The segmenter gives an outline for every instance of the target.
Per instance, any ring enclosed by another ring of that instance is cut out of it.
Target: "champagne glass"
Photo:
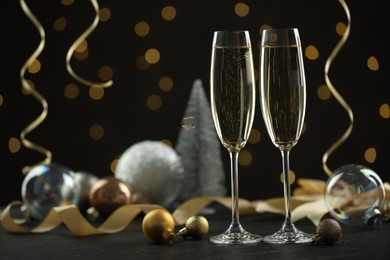
[[[233,244],[254,243],[261,242],[262,238],[260,235],[253,234],[245,230],[240,223],[239,218],[238,163],[239,152],[245,145],[252,127],[255,109],[255,85],[251,44],[248,31],[215,31],[213,39],[210,82],[211,84],[211,109],[216,131],[222,144],[228,151],[230,156],[231,172],[232,219],[230,226],[224,233],[215,236],[211,236],[209,240],[214,243],[225,244]]]
[[[289,158],[290,150],[296,145],[301,133],[305,116],[306,104],[306,86],[303,59],[299,33],[297,28],[282,28],[280,29],[268,29],[263,31],[261,39],[260,68],[260,86],[261,108],[262,114],[269,136],[276,147],[281,151],[284,183],[285,219],[281,229],[274,234],[264,237],[263,242],[284,244],[285,243],[300,243],[311,242],[312,236],[301,231],[296,228],[291,219],[291,206],[290,199],[291,195],[289,174],[290,170],[289,163]]]

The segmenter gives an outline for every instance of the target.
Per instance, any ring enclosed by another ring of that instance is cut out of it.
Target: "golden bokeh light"
[[[165,77],[161,77],[159,81],[159,86],[162,91],[168,92],[172,90],[173,86],[173,80],[168,76],[163,76]]]
[[[15,153],[19,151],[21,147],[21,143],[18,138],[12,137],[9,139],[8,146],[9,150],[11,153]]]
[[[254,144],[259,143],[261,139],[261,134],[259,130],[254,128],[252,128],[252,129],[249,136],[248,141],[249,143]]]
[[[92,86],[89,90],[89,95],[91,99],[95,100],[99,100],[103,98],[104,94],[104,89],[101,87],[96,86]]]
[[[112,67],[104,65],[106,66],[102,66],[98,71],[98,76],[101,80],[106,81],[111,80],[113,76],[113,72]]]
[[[366,161],[370,163],[374,163],[376,159],[377,153],[375,148],[371,147],[372,148],[368,148],[365,152],[364,157]]]
[[[305,52],[305,56],[310,60],[316,60],[319,56],[319,52],[315,46],[311,45],[310,45],[306,47]]]
[[[290,181],[290,184],[293,184],[295,181],[296,177],[295,173],[291,170],[290,171],[289,177]],[[280,180],[283,184],[284,182],[284,178],[283,171],[280,175]]]
[[[75,51],[81,53],[86,51],[88,47],[88,42],[84,39],[75,49]]]
[[[142,70],[146,70],[150,68],[151,64],[149,63],[145,60],[145,56],[141,55],[143,56],[139,56],[136,60],[136,65],[138,69]]]
[[[28,72],[32,74],[38,73],[39,72],[41,68],[41,64],[39,60],[37,59],[33,61],[30,65],[28,69]]]
[[[239,155],[239,160],[238,160],[240,165],[243,166],[247,166],[251,165],[252,161],[253,161],[253,157],[251,153],[250,152],[246,150],[242,150]]]
[[[99,12],[99,21],[104,22],[108,21],[111,17],[111,10],[109,8],[105,7],[103,8],[101,8]]]
[[[79,60],[84,60],[88,58],[89,52],[87,48],[85,51],[81,52],[74,52],[74,57]]]
[[[144,21],[143,21],[136,23],[134,30],[137,36],[143,37],[149,34],[150,30],[150,27],[148,23]]]
[[[237,16],[244,17],[248,15],[250,10],[249,6],[246,4],[242,2],[238,2],[235,6],[234,10]]]
[[[65,17],[61,16],[62,17],[57,18],[54,23],[53,26],[54,29],[58,31],[62,31],[66,28],[67,24],[67,21]]]
[[[167,6],[163,8],[162,7],[161,14],[162,18],[165,20],[169,21],[173,20],[176,16],[176,11],[175,7],[171,6]]]
[[[389,104],[385,103],[386,104],[381,105],[379,109],[379,112],[380,116],[386,119],[389,119],[390,117],[390,109]]]
[[[73,83],[67,84],[64,90],[64,96],[68,99],[74,99],[78,97],[79,93],[79,87],[75,84]]]
[[[61,0],[61,3],[64,5],[68,6],[73,4],[74,2],[74,0]]]
[[[331,93],[328,87],[326,86],[328,85],[321,85],[317,90],[317,96],[322,100],[329,100],[331,96]]]
[[[173,147],[173,145],[171,141],[167,139],[163,139],[162,141],[161,139],[161,142],[171,147]]]
[[[370,70],[375,71],[379,70],[379,63],[377,59],[373,56],[369,57],[367,61],[367,65]]]
[[[99,124],[95,124],[91,126],[89,130],[89,134],[91,138],[91,139],[95,140],[99,140],[103,138],[104,134],[104,129],[102,125]]]
[[[152,95],[147,98],[147,107],[151,110],[158,110],[162,105],[162,100],[160,96],[156,95]]]
[[[270,38],[271,42],[276,42],[278,38],[278,35],[275,33],[271,33]]]
[[[336,25],[336,33],[341,36],[343,36],[345,32],[347,27],[346,26],[343,22],[338,22]]]
[[[160,54],[158,50],[154,48],[150,48],[152,49],[148,49],[145,54],[145,59],[148,63],[152,64],[156,64],[160,59]]]
[[[116,173],[116,169],[119,161],[119,159],[115,159],[111,162],[110,167],[111,172],[115,174]]]
[[[262,35],[263,30],[268,29],[272,29],[272,27],[271,26],[267,24],[263,24],[260,28],[259,30],[259,34]]]
[[[4,102],[3,96],[0,94],[0,106],[2,106]]]

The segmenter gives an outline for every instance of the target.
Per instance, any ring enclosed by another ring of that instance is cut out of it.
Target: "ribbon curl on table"
[[[145,214],[151,210],[164,207],[154,204],[135,204],[125,205],[119,208],[115,211],[97,228],[91,225],[80,212],[76,205],[72,205],[60,206],[52,208],[46,218],[37,226],[32,228],[25,225],[27,221],[26,219],[16,219],[12,217],[11,208],[22,205],[21,201],[14,201],[7,206],[3,211],[1,217],[1,221],[5,230],[12,233],[40,233],[47,232],[54,229],[63,223],[74,235],[79,236],[110,234],[124,230],[139,214]],[[317,227],[322,217],[328,212],[324,202],[323,189],[326,186],[324,181],[312,179],[298,179],[299,188],[295,189],[292,198],[292,218],[294,222],[307,217]],[[196,215],[204,208],[213,203],[218,203],[231,210],[231,197],[197,197],[188,200],[177,207],[172,213],[176,226],[180,226],[185,224],[189,217]],[[240,216],[246,216],[264,213],[273,213],[283,215],[285,214],[284,205],[284,197],[263,200],[251,201],[243,199],[239,199],[240,211]],[[389,183],[385,183],[386,195],[386,205],[390,203],[390,187]]]
[[[46,119],[48,112],[48,104],[46,100],[37,90],[32,87],[25,77],[26,70],[30,67],[32,63],[36,60],[43,50],[45,45],[45,32],[41,24],[35,16],[31,11],[27,5],[24,0],[20,0],[20,4],[23,11],[37,29],[40,35],[41,39],[39,45],[33,53],[27,60],[22,67],[20,73],[20,77],[23,89],[30,93],[42,104],[43,110],[40,115],[21,132],[20,137],[22,144],[26,147],[36,151],[47,156],[43,161],[32,166],[27,166],[23,167],[22,171],[25,175],[33,168],[38,165],[44,164],[46,165],[51,163],[52,157],[52,153],[47,149],[28,140],[26,136],[37,127]]]
[[[352,131],[354,122],[354,118],[353,113],[350,107],[347,103],[335,88],[329,78],[329,71],[331,64],[346,42],[348,38],[350,33],[351,23],[351,19],[349,10],[347,5],[344,0],[338,0],[344,9],[348,20],[348,23],[345,31],[343,35],[331,53],[325,64],[325,79],[327,86],[332,94],[347,112],[350,120],[350,123],[347,129],[343,134],[324,154],[322,160],[324,172],[329,176],[333,174],[327,165],[327,161],[329,156],[349,137]]]
[[[135,204],[125,205],[119,208],[108,217],[100,227],[96,228],[89,223],[80,212],[76,205],[72,205],[60,206],[52,208],[47,216],[38,226],[31,228],[26,226],[26,220],[13,218],[11,211],[12,207],[20,206],[23,203],[19,201],[14,201],[5,208],[1,216],[1,221],[4,228],[8,231],[14,233],[40,233],[50,231],[57,227],[62,223],[76,236],[83,236],[105,234],[113,233],[121,231],[129,225],[136,216],[142,213],[146,213],[154,209],[164,207],[154,204]],[[188,200],[177,207],[172,213],[176,226],[184,225],[188,218],[197,214],[204,208],[213,203],[218,203],[229,209],[231,208],[231,197],[197,197]],[[284,198],[275,198],[266,200],[259,200],[251,202],[244,199],[239,199],[240,211],[240,216],[245,216],[268,212],[284,215]],[[322,195],[318,194],[310,194],[308,195],[298,195],[292,197],[292,216],[295,221],[308,216],[312,220],[310,217],[315,212],[319,215],[323,214],[322,208],[313,208],[313,206],[321,206]],[[316,203],[308,207],[303,207],[311,202]],[[306,183],[311,183],[309,179]],[[318,223],[318,219],[314,224]]]
[[[79,45],[95,30],[98,24],[99,20],[99,6],[96,0],[91,0],[91,2],[94,8],[96,14],[94,19],[92,23],[76,40],[71,46],[68,51],[66,57],[66,67],[69,73],[73,78],[87,86],[91,87],[93,86],[100,87],[104,88],[109,87],[113,84],[113,81],[111,80],[104,82],[94,82],[86,79],[76,74],[70,64],[70,61],[72,57],[74,52]]]
[[[54,207],[50,210],[48,214],[41,224],[34,228],[28,228],[24,226],[25,221],[13,219],[10,211],[13,206],[19,206],[23,204],[19,201],[14,201],[5,208],[1,219],[4,228],[10,232],[19,233],[41,233],[50,231],[57,227],[63,223],[71,232],[77,236],[83,236],[105,234],[118,232],[126,228],[133,219],[141,212],[146,213],[154,209],[163,207],[158,205],[146,204],[130,205],[122,206],[112,213],[100,227],[96,228],[88,222],[80,212],[76,205],[70,205]]]

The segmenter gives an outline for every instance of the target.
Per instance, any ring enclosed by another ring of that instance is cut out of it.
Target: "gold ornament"
[[[131,203],[131,190],[130,186],[126,183],[114,177],[109,176],[101,179],[95,182],[90,191],[89,195],[90,205],[96,209],[103,218],[106,218],[118,208],[124,205]]]
[[[189,236],[190,236],[196,239],[200,239],[201,238],[208,233],[209,227],[209,226],[208,222],[206,218],[202,216],[192,216],[186,221],[185,226],[186,227],[183,228],[177,233],[177,237],[180,237],[185,238]]]
[[[167,210],[163,209],[154,209],[147,213],[144,218],[142,222],[142,229],[144,234],[153,241],[159,243],[170,244],[174,244],[176,241],[176,235],[174,234],[175,222],[173,217]]]

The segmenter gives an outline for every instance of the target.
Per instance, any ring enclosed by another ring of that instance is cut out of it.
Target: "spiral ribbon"
[[[43,164],[48,164],[51,162],[52,156],[51,152],[49,150],[26,139],[26,136],[43,122],[47,116],[48,112],[48,104],[44,97],[36,90],[34,89],[26,79],[25,76],[26,71],[42,52],[44,48],[45,44],[45,32],[42,26],[38,20],[28,7],[24,0],[20,0],[20,4],[24,12],[39,32],[41,39],[39,45],[33,53],[24,64],[21,69],[20,73],[20,77],[23,89],[30,93],[42,104],[43,110],[41,114],[21,132],[20,137],[21,141],[25,147],[29,148],[47,156],[43,161],[32,166],[27,166],[23,167],[22,172],[25,174],[30,171],[30,169],[38,165]]]
[[[90,81],[76,74],[70,64],[70,61],[76,48],[94,31],[98,24],[99,20],[99,6],[96,0],[91,0],[91,2],[94,8],[96,14],[94,19],[92,23],[76,40],[71,46],[68,51],[66,57],[66,67],[70,75],[76,80],[87,86],[92,87],[92,86],[106,88],[106,87],[110,87],[113,83],[113,81],[111,80],[104,82],[96,82]]]
[[[345,32],[331,53],[326,62],[325,67],[325,80],[328,87],[330,91],[336,99],[342,106],[348,114],[350,121],[350,123],[347,129],[339,139],[332,145],[328,149],[324,154],[322,160],[324,172],[329,176],[332,176],[332,172],[327,165],[327,161],[330,155],[349,137],[351,133],[353,128],[354,118],[353,113],[350,107],[347,103],[335,88],[331,82],[328,75],[331,64],[346,42],[349,36],[351,27],[351,19],[349,10],[347,5],[344,0],[339,0],[339,1],[343,8],[347,16],[348,22]]]

